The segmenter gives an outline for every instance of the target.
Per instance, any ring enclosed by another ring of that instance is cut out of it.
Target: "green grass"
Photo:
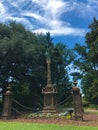
[[[98,127],[88,126],[75,126],[69,125],[71,126],[67,125],[63,125],[49,124],[44,124],[30,123],[22,123],[8,122],[0,122],[0,130],[98,130]]]
[[[98,110],[89,108],[86,108],[84,111],[87,113],[98,114]]]

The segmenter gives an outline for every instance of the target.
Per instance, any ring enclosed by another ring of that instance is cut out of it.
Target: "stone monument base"
[[[56,88],[52,87],[45,86],[47,87],[43,88],[42,92],[44,95],[44,106],[42,112],[45,113],[56,113],[57,112],[56,109],[56,101],[55,96],[57,93],[57,92]]]
[[[48,107],[44,107],[42,111],[42,113],[57,113],[57,112],[56,108]]]

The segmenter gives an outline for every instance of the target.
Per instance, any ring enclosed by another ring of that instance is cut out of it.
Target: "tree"
[[[42,39],[44,39],[40,41],[45,44],[42,44],[45,46],[46,52],[47,53],[48,51],[49,55],[48,53],[50,60],[51,58],[51,64],[52,80],[52,84],[57,87],[58,93],[58,101],[61,101],[68,97],[70,94],[71,96],[71,90],[72,86],[70,81],[69,80],[68,71],[67,73],[66,67],[73,61],[74,57],[74,52],[73,54],[72,50],[68,49],[66,45],[62,43],[53,44],[52,40],[54,39],[52,38],[51,37],[49,32],[47,33],[46,33],[45,37],[42,38],[42,34],[41,36],[41,40]],[[47,55],[46,53],[46,57],[47,59]]]
[[[69,82],[69,77],[67,69],[66,69],[68,65],[70,65],[74,58],[74,52],[73,54],[72,50],[68,49],[66,45],[61,43],[57,43],[54,47],[53,53],[52,56],[52,75],[53,79],[52,80],[55,85],[57,88],[58,92],[58,96],[57,96],[59,101],[63,101],[63,100],[67,99],[68,96],[71,95],[72,85],[70,81]],[[63,104],[65,103],[64,101]]]
[[[3,89],[3,92],[5,92],[6,88],[10,82],[11,86],[12,84],[13,90],[17,90],[18,91],[14,91],[14,96],[19,100],[22,98],[20,97],[24,95],[22,93],[21,95],[23,89],[22,88],[23,84],[28,85],[29,89],[32,90],[31,88],[33,88],[33,92],[34,91],[32,95],[35,93],[36,96],[35,90],[38,90],[39,92],[39,89],[35,89],[43,83],[44,85],[44,75],[45,65],[44,67],[45,61],[45,57],[43,54],[45,49],[44,49],[42,45],[38,42],[36,34],[33,33],[28,30],[25,29],[23,25],[19,24],[17,24],[14,22],[13,22],[8,25],[0,24],[1,29],[0,32],[0,73],[0,81],[1,85],[0,85]],[[42,76],[43,73],[43,78]],[[41,59],[42,57],[42,61]],[[18,97],[17,95],[18,93]],[[31,91],[30,92],[31,94]]]
[[[67,48],[65,44],[59,43],[55,45],[52,41],[52,39],[50,35],[50,33],[42,34],[36,34],[30,31],[31,30],[26,30],[24,26],[18,23],[12,22],[6,25],[4,24],[0,24],[0,85],[3,89],[4,93],[8,84],[11,84],[13,91],[15,100],[16,99],[26,105],[32,105],[36,107],[39,105],[38,103],[42,104],[42,95],[41,93],[42,87],[45,87],[47,82],[47,71],[46,66],[47,68],[46,59],[46,49],[50,48],[51,57],[52,63],[51,67],[52,71],[52,79],[53,83],[57,86],[59,93],[60,100],[64,99],[67,95],[69,95],[71,90],[71,86],[69,81],[68,76],[66,69],[66,66],[71,63],[71,62],[73,58],[73,54],[70,49]]]
[[[97,84],[96,86],[98,79],[98,57],[97,59],[98,55],[98,20],[95,19],[97,18],[94,18],[92,24],[89,25],[90,32],[87,33],[85,39],[86,37],[86,40],[85,45],[76,44],[75,49],[75,50],[78,54],[77,59],[75,62],[75,64],[77,64],[80,68],[83,74],[82,85],[83,92],[85,96],[86,99],[92,103],[94,103],[98,104],[98,94],[96,90],[97,90]]]

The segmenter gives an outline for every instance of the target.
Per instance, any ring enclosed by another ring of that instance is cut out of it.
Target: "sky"
[[[88,27],[92,22],[94,17],[96,17],[97,20],[98,18],[98,0],[0,0],[0,22],[2,23],[6,23],[13,20],[19,23],[22,23],[25,27],[29,29],[33,32],[40,33],[40,32],[43,33],[50,32],[52,38],[54,43],[61,42],[65,44],[70,48],[73,48],[75,45],[75,43],[85,44],[85,34],[89,31]]]

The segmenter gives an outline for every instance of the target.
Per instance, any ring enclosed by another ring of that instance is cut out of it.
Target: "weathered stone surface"
[[[47,62],[47,83],[46,88],[45,86],[42,90],[42,94],[44,95],[44,106],[42,112],[45,113],[56,113],[56,102],[55,99],[56,101],[55,96],[57,93],[57,89],[56,88],[52,86],[51,79],[51,65],[50,67],[51,63],[50,59],[48,59]]]
[[[2,118],[5,119],[10,119],[11,117],[12,103],[12,91],[10,90],[12,90],[10,86],[6,88],[8,89],[7,90],[4,95],[4,102],[3,109]]]
[[[74,109],[75,119],[78,120],[83,120],[83,111],[82,100],[80,90],[77,86],[77,82],[75,82],[72,90],[73,91],[73,95]]]

